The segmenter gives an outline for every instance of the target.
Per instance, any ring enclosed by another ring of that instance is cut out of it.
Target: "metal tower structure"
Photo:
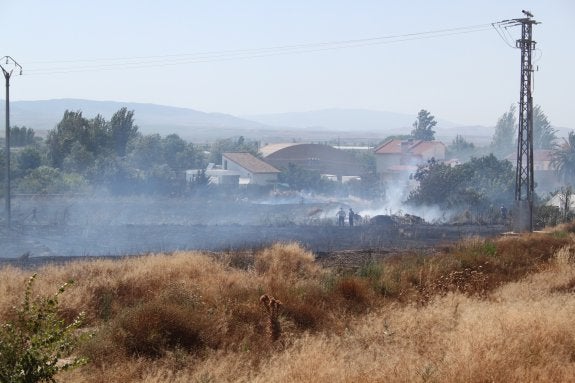
[[[516,41],[516,47],[521,50],[521,62],[520,93],[518,123],[518,131],[516,169],[514,231],[522,232],[533,230],[533,209],[534,187],[533,148],[533,112],[532,83],[533,71],[531,59],[536,42],[532,40],[532,26],[539,23],[532,19],[533,15],[527,11],[522,11],[527,17],[513,20],[517,25],[521,25],[521,39]]]

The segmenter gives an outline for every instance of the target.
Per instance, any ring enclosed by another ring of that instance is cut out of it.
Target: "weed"
[[[575,277],[573,277],[567,282],[559,286],[554,287],[549,291],[552,293],[575,293]]]
[[[59,297],[66,289],[69,283],[63,284],[55,295],[32,299],[32,286],[36,278],[36,273],[27,282],[24,295],[24,300],[13,321],[3,324],[0,328],[0,382],[22,383],[48,381],[54,382],[54,377],[58,372],[77,367],[87,362],[86,358],[78,357],[69,358],[81,338],[75,332],[82,324],[82,314],[69,324],[65,324],[58,314],[58,304]]]
[[[272,297],[265,294],[260,297],[259,302],[264,308],[267,314],[267,328],[269,336],[272,342],[277,341],[281,335],[281,327],[278,318],[280,311],[282,307],[282,303],[278,300]]]
[[[339,297],[344,298],[345,306],[360,311],[367,307],[369,302],[370,290],[368,283],[363,279],[356,277],[343,277],[335,285],[334,293]]]

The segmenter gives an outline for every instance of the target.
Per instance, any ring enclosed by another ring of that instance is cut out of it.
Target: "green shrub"
[[[0,327],[0,382],[7,383],[55,382],[54,377],[57,373],[86,363],[86,359],[79,357],[70,357],[80,339],[75,333],[82,323],[82,313],[72,323],[68,324],[58,315],[58,298],[65,290],[69,283],[63,284],[55,295],[33,299],[31,297],[32,286],[36,276],[34,274],[28,281],[25,289],[24,300],[20,308],[16,310],[12,319]]]

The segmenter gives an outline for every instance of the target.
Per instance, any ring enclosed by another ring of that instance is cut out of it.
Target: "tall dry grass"
[[[324,270],[315,263],[313,255],[296,244],[278,244],[264,249],[214,254],[195,252],[181,252],[111,260],[96,260],[40,268],[36,289],[37,294],[50,292],[69,279],[77,281],[61,298],[61,314],[67,319],[85,311],[88,327],[96,335],[78,351],[91,359],[89,366],[60,375],[62,382],[277,382],[490,381],[570,381],[575,374],[575,295],[575,242],[570,230],[562,228],[558,231],[512,238],[488,239],[473,238],[439,249],[435,255],[410,254],[392,257],[347,271]],[[5,320],[18,300],[29,272],[8,266],[0,271],[0,319]],[[281,302],[272,309],[259,301],[264,294]]]

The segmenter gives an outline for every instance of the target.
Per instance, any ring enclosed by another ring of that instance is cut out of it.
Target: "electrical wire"
[[[505,32],[503,32],[503,28],[502,28],[501,24],[497,23],[493,23],[492,25],[495,30],[505,44],[511,48],[515,49],[516,47],[511,44],[510,44],[505,35]],[[505,27],[505,30],[507,30],[507,27]]]
[[[114,70],[123,69],[133,69],[158,67],[246,59],[260,58],[280,55],[297,54],[380,45],[466,34],[486,31],[498,23],[491,23],[405,34],[392,35],[368,38],[326,42],[288,45],[260,48],[214,51],[192,53],[131,57],[115,58],[103,58],[76,60],[50,61],[43,61],[31,62],[38,64],[51,64],[56,66],[41,67],[37,69],[28,67],[25,73],[27,75],[41,75]]]

